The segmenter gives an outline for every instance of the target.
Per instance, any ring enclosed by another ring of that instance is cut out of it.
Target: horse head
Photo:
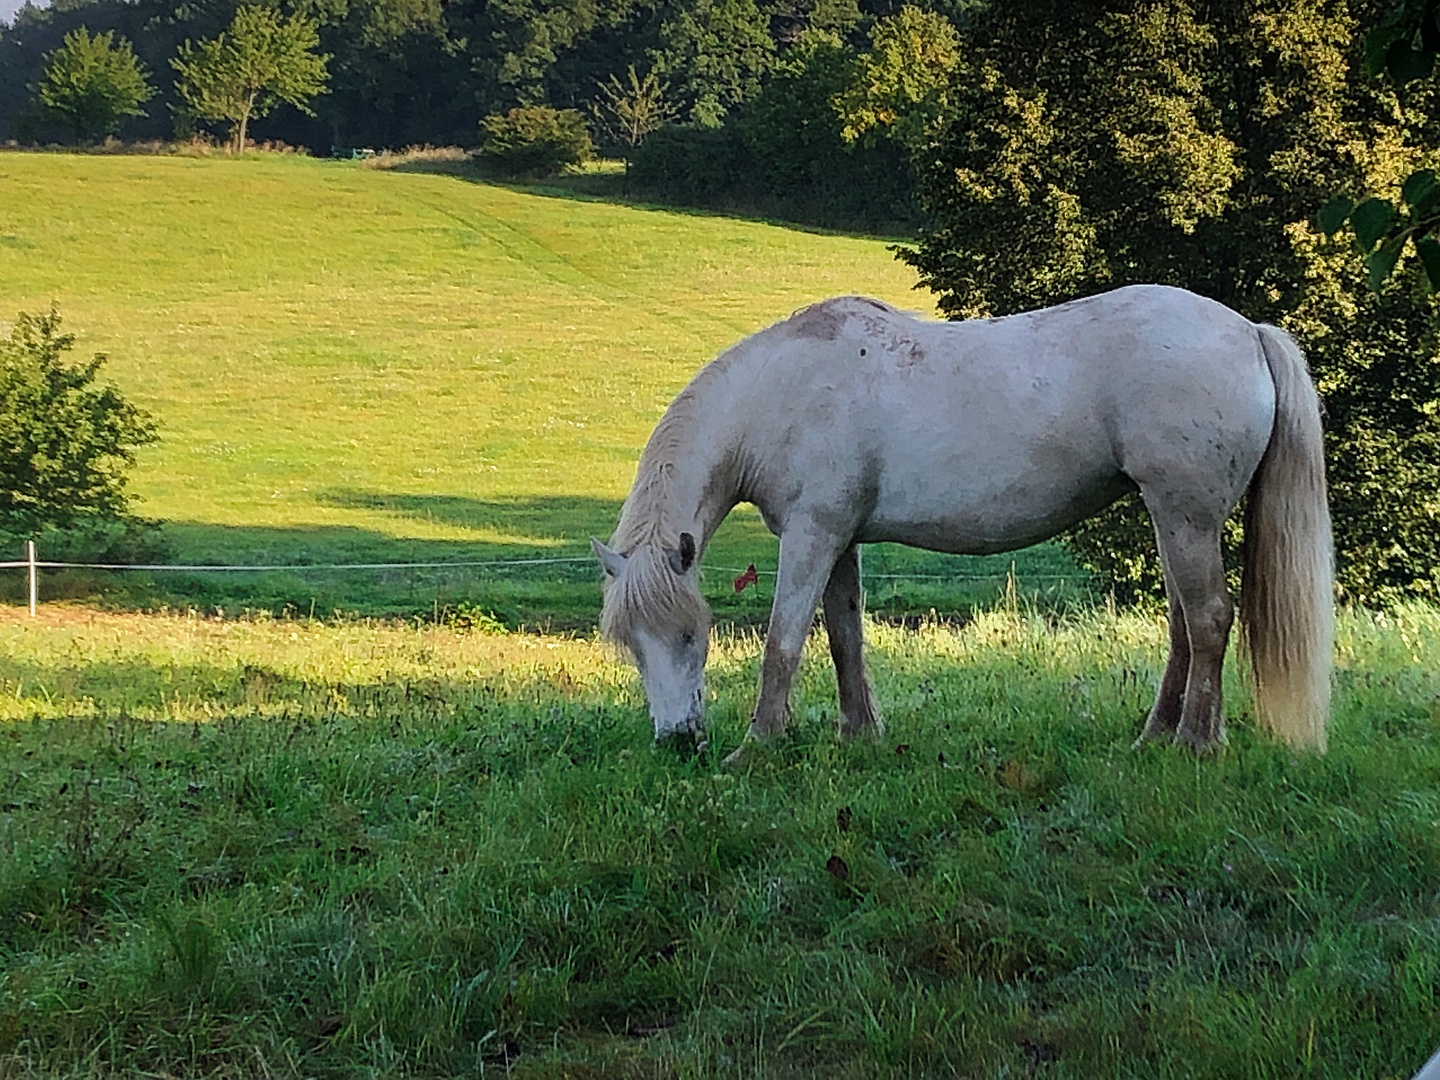
[[[605,596],[601,625],[604,636],[627,647],[639,670],[649,706],[656,740],[682,740],[701,744],[704,737],[704,669],[708,646],[710,615],[697,586],[696,544],[691,533],[681,533],[675,547],[649,541],[624,555],[592,537],[592,547],[605,573]]]

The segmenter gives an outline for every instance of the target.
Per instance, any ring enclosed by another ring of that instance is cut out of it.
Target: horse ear
[[[692,534],[685,532],[680,535],[678,550],[666,549],[667,560],[672,570],[679,575],[688,571],[694,563],[696,552],[695,540]]]
[[[623,570],[626,562],[626,557],[603,544],[598,538],[591,536],[592,550],[604,569],[605,573],[611,577],[618,577]]]

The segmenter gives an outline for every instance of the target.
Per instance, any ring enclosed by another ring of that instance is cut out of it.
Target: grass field
[[[1060,620],[1000,607],[960,629],[871,627],[877,692],[892,734],[884,747],[845,747],[833,737],[834,693],[822,642],[814,642],[799,681],[794,736],[733,772],[653,751],[634,673],[592,640],[373,624],[126,615],[50,608],[37,622],[0,619],[0,1069],[4,1077],[840,1077],[1406,1080],[1440,1041],[1440,683],[1440,619],[1426,610],[1342,619],[1333,748],[1326,758],[1296,757],[1252,732],[1245,693],[1231,681],[1232,745],[1216,760],[1129,746],[1159,674],[1164,631],[1156,618],[1096,612]],[[760,645],[744,633],[718,640],[711,668],[713,734],[721,754],[738,740],[753,691]]]
[[[715,764],[740,738],[753,701],[768,583],[735,598],[726,567],[773,566],[774,542],[743,512],[716,538],[706,586],[721,616],[709,671],[712,752],[686,761],[654,747],[635,671],[590,633],[599,592],[593,567],[362,575],[52,575],[39,618],[0,604],[0,1078],[495,1077],[648,1080],[715,1077],[970,1080],[1407,1080],[1440,1042],[1440,622],[1429,609],[1341,614],[1331,752],[1299,757],[1256,734],[1235,665],[1227,667],[1231,744],[1214,760],[1131,744],[1160,675],[1166,631],[1156,615],[1080,603],[1086,586],[1055,546],[1016,554],[1017,587],[999,594],[1010,560],[947,560],[880,546],[866,552],[870,606],[887,615],[965,611],[969,620],[870,624],[876,696],[890,729],[884,746],[845,746],[833,736],[835,697],[822,634],[812,641],[795,690],[793,732],[732,771]],[[576,556],[612,526],[645,436],[674,391],[719,348],[813,298],[853,290],[924,308],[883,243],[421,174],[262,155],[235,161],[0,154],[0,319],[56,301],[84,351],[109,352],[111,377],[164,421],[163,442],[145,452],[134,483],[174,562],[281,564]]]
[[[883,241],[826,235],[758,223],[509,189],[456,177],[361,169],[356,164],[260,155],[241,160],[51,155],[0,153],[0,320],[56,302],[81,351],[108,353],[110,377],[163,422],[162,443],[145,450],[133,480],[140,512],[162,520],[171,562],[247,564],[440,561],[586,556],[589,534],[609,535],[648,432],[676,391],[724,346],[814,300],[843,292],[865,292],[913,309],[934,310]],[[412,613],[469,603],[507,621],[586,626],[599,602],[596,570],[588,563],[519,570],[173,577],[72,575],[49,584],[51,594],[87,595],[104,586],[112,603],[181,606]],[[872,600],[886,610],[951,610],[995,597],[1010,559],[956,562],[891,550],[872,551]],[[706,562],[716,567],[774,566],[775,545],[752,512],[742,513],[717,537]],[[1019,556],[1022,589],[1065,593],[1077,576],[1056,547]],[[722,605],[721,615],[753,619],[768,600],[763,591]],[[713,575],[710,591],[723,600],[729,576]]]

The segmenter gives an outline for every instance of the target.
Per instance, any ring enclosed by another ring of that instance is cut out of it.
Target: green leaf
[[[1367,252],[1390,230],[1397,217],[1395,207],[1386,200],[1371,197],[1359,204],[1350,214],[1350,221],[1361,250]]]
[[[1387,53],[1390,47],[1402,34],[1401,28],[1394,24],[1379,26],[1367,35],[1364,45],[1364,65],[1366,73],[1373,76],[1385,72]]]
[[[1407,235],[1402,233],[1388,239],[1366,259],[1369,270],[1369,288],[1378,293],[1393,271],[1407,240]]]
[[[1356,205],[1353,199],[1346,195],[1337,195],[1326,203],[1317,213],[1315,221],[1318,228],[1327,235],[1333,235],[1342,228]]]
[[[1430,292],[1440,291],[1440,242],[1432,235],[1427,235],[1417,239],[1415,244],[1417,252],[1425,272],[1428,288]]]
[[[1420,22],[1420,35],[1421,49],[1433,53],[1440,51],[1440,23],[1437,23],[1437,12],[1440,12],[1440,4],[1435,0],[1426,0]]]
[[[1437,179],[1435,171],[1430,169],[1423,169],[1412,173],[1404,182],[1402,189],[1402,194],[1405,200],[1413,207],[1417,207],[1425,197],[1434,191]]]
[[[1434,67],[1435,53],[1427,50],[1416,50],[1407,41],[1397,40],[1390,45],[1385,54],[1385,69],[1397,86],[1402,87],[1411,81],[1429,76]]]
[[[1417,221],[1430,217],[1440,210],[1440,182],[1424,195],[1412,206],[1413,216]]]

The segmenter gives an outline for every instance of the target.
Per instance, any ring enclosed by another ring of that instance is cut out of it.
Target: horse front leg
[[[823,610],[832,659],[835,667],[840,711],[840,733],[843,738],[852,739],[862,734],[870,735],[878,741],[884,734],[884,726],[874,705],[863,658],[863,599],[858,545],[851,545],[836,561],[823,595]]]
[[[789,526],[781,536],[776,591],[766,637],[759,697],[743,744],[724,760],[729,765],[742,759],[749,743],[758,742],[786,729],[789,717],[789,693],[820,596],[840,551],[845,545],[812,522]]]

